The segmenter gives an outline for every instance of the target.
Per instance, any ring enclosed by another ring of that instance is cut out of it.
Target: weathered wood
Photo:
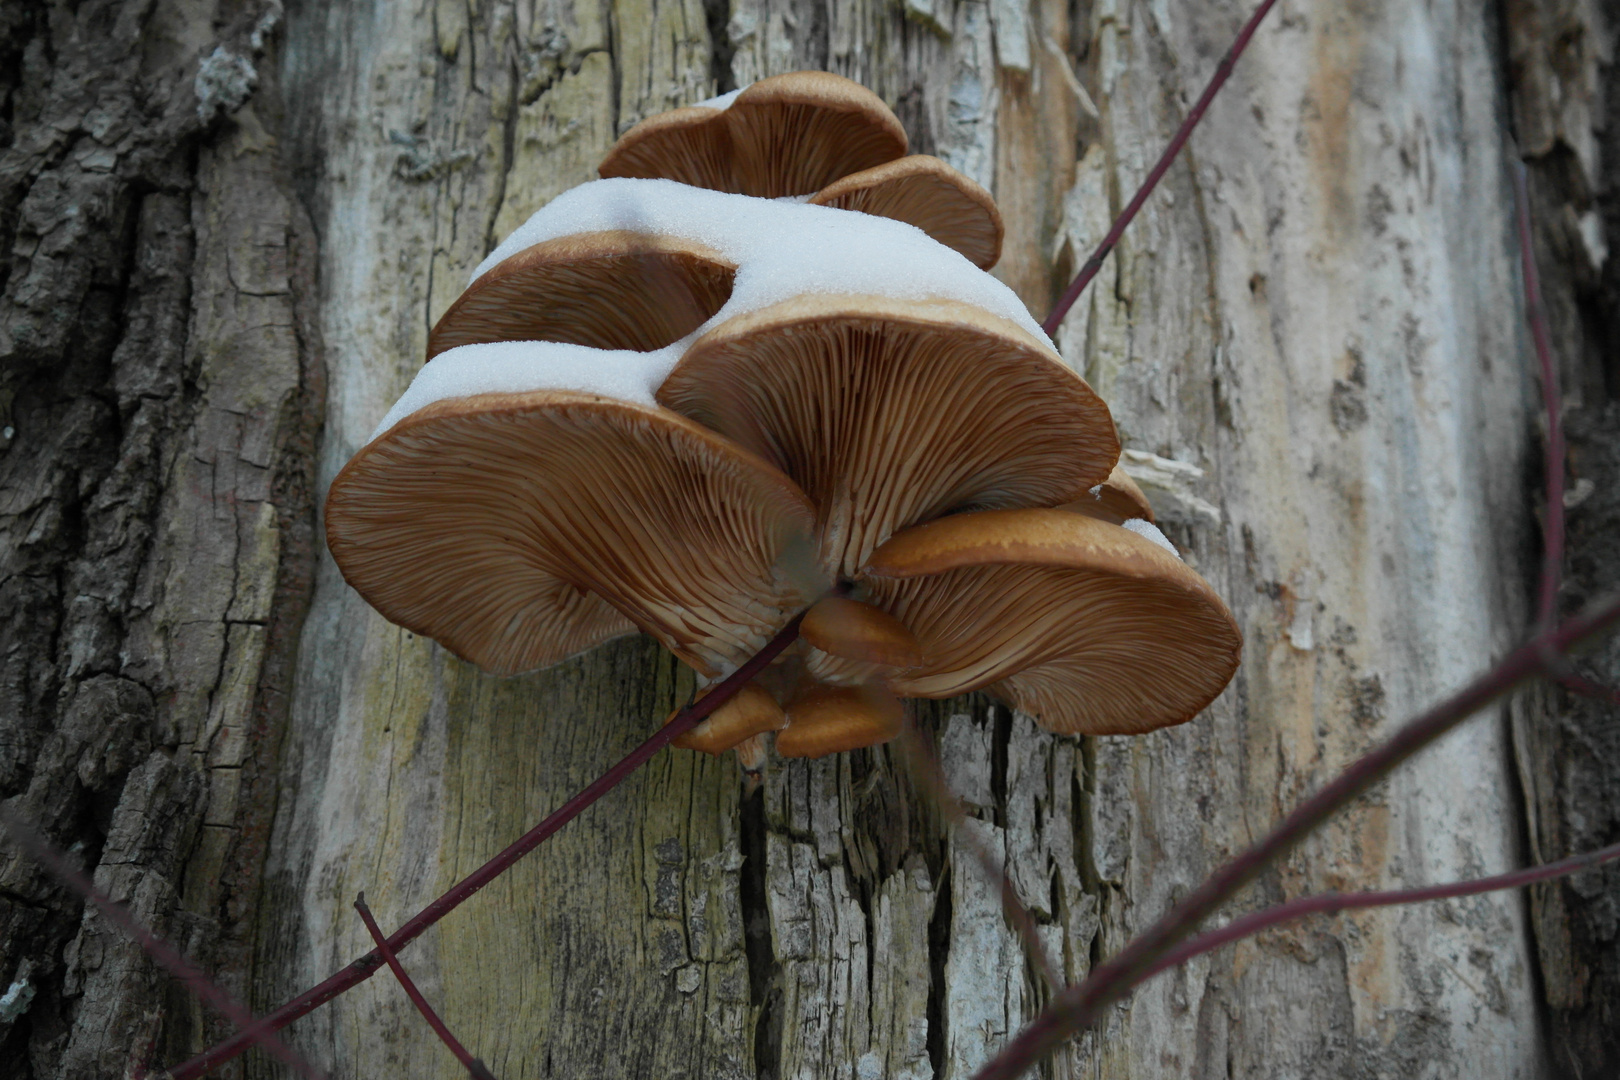
[[[213,129],[220,107],[241,107],[258,53],[253,36],[259,15],[200,6],[94,2],[70,6],[5,5],[9,125],[0,159],[0,243],[8,255],[0,311],[0,401],[4,402],[0,527],[5,626],[0,793],[93,871],[96,882],[154,929],[245,986],[262,851],[274,802],[260,769],[274,760],[314,553],[309,472],[324,393],[308,320],[314,237],[284,183],[273,139],[254,116],[272,94]],[[197,1007],[166,984],[134,946],[10,851],[0,878],[0,976],[29,1002],[0,1032],[0,1075],[54,1077],[118,1076],[151,1051],[175,1052],[198,1039]],[[198,81],[199,64],[218,44],[236,83]]]
[[[1220,854],[1232,851],[1397,720],[1480,668],[1516,633],[1526,534],[1495,510],[1519,501],[1525,376],[1491,39],[1468,6],[1291,6],[1263,30],[1185,158],[1099,280],[1069,346],[1117,412],[1126,444],[1205,469],[1195,492],[1222,512],[1219,526],[1194,516],[1170,531],[1239,610],[1248,643],[1238,685],[1199,724],[1109,748],[1097,768],[1125,859],[1104,920],[1106,941],[1161,910]],[[1136,996],[1125,1034],[1133,1059],[1191,1071],[1342,1073],[1370,1064],[1398,1075],[1435,1067],[1462,1075],[1530,1075],[1537,1059],[1534,1003],[1519,898],[1505,895],[1452,909],[1408,909],[1283,930],[1167,977]],[[1256,901],[1323,888],[1447,880],[1517,861],[1500,721],[1478,720],[1331,825],[1260,886]],[[1234,31],[1237,17],[1122,4],[1097,8],[1096,75],[1106,134],[1089,191],[1128,192]],[[1094,210],[1075,231],[1089,240],[1106,214]]]
[[[1610,115],[1620,83],[1614,60],[1615,13],[1602,5],[1562,0],[1522,0],[1506,5],[1506,40],[1517,138],[1529,167],[1538,263],[1559,373],[1569,449],[1566,476],[1569,537],[1560,610],[1569,611],[1620,587],[1620,372],[1614,348],[1620,328],[1620,278],[1611,257],[1620,210],[1612,177],[1620,158],[1620,133]],[[1549,1043],[1556,1068],[1570,1076],[1605,1076],[1620,1071],[1620,877],[1612,867],[1532,890],[1531,912],[1549,1020]],[[1514,711],[1514,748],[1524,791],[1531,855],[1538,861],[1620,840],[1620,708],[1548,688],[1538,688],[1522,696]],[[1582,674],[1611,686],[1620,685],[1620,648],[1612,640],[1583,659]]]
[[[1111,946],[1386,725],[1483,665],[1514,629],[1524,533],[1492,515],[1518,502],[1524,402],[1491,41],[1468,10],[1285,9],[1064,336],[1066,352],[1112,400],[1129,446],[1159,456],[1171,533],[1241,612],[1250,647],[1240,683],[1199,724],[1139,740],[1057,741],[995,712],[942,716],[951,770],[1074,977],[1089,966],[1093,925]],[[613,135],[644,116],[774,72],[823,65],[861,79],[897,105],[920,144],[995,189],[1012,226],[1003,273],[1038,311],[1135,182],[1230,37],[1238,13],[1099,3],[1075,32],[1061,4],[639,6],[594,11],[497,7],[431,13],[345,5],[292,15],[287,85],[325,102],[295,151],[319,170],[326,330],[334,372],[324,476],[351,453],[416,366],[425,330],[493,239],[588,172]],[[758,811],[740,809],[729,767],[673,760],[626,790],[411,954],[412,964],[497,1073],[563,1075],[583,1070],[790,1076],[963,1075],[1038,1006],[1039,994],[994,898],[957,851],[918,831],[903,844],[871,836],[860,809],[875,798],[909,821],[911,796],[883,754],[773,768]],[[672,703],[673,674],[645,647],[627,643],[552,672],[497,685],[370,616],[326,567],[306,648],[274,868],[278,914],[266,963],[287,990],[363,948],[346,903],[360,886],[397,919],[569,791]],[[1356,1058],[1527,1076],[1537,1051],[1520,903],[1510,897],[1285,931],[1157,983],[1068,1069],[1184,1069],[1276,1061],[1329,1072]],[[1484,721],[1398,778],[1270,879],[1261,894],[1461,876],[1513,862],[1512,794],[1500,728]],[[338,1003],[301,1038],[345,1070],[385,1061],[449,1075],[395,990],[379,982]],[[1101,115],[1089,119],[1060,66],[1073,63]]]
[[[87,853],[103,883],[265,1008],[369,948],[350,903],[360,889],[391,927],[604,769],[690,691],[690,677],[646,641],[626,640],[548,672],[497,681],[371,614],[319,551],[309,506],[420,366],[428,329],[494,242],[557,194],[587,179],[614,137],[639,119],[776,72],[820,66],[860,79],[894,105],[913,141],[994,190],[1010,227],[1001,274],[1039,314],[1138,182],[1227,45],[1246,5],[996,0],[615,0],[611,3],[296,3],[286,14],[190,0],[89,1],[46,11],[0,2],[0,82],[11,112],[0,142],[0,240],[9,254],[0,317],[5,625],[0,792]],[[921,708],[979,843],[1000,854],[1064,977],[1072,981],[1401,717],[1484,666],[1521,628],[1534,548],[1525,448],[1534,405],[1513,258],[1500,53],[1562,73],[1526,0],[1505,43],[1481,5],[1297,2],[1280,5],[1190,147],[1058,336],[1064,354],[1106,396],[1165,529],[1232,605],[1247,635],[1246,662],[1233,688],[1194,724],[1138,739],[1058,739],[978,697]],[[597,1075],[808,1078],[965,1077],[1045,1000],[996,896],[887,750],[774,765],[749,799],[732,762],[670,752],[402,955],[456,1033],[502,1077]],[[1062,1054],[1047,1076],[1534,1075],[1542,1058],[1523,901],[1501,896],[1287,927],[1162,977]],[[37,983],[35,1005],[0,1037],[0,1078],[114,1075],[166,1012],[160,1056],[174,1058],[219,1028],[27,866],[7,863],[0,905],[0,977]],[[1515,792],[1504,720],[1493,715],[1432,750],[1266,877],[1246,905],[1320,888],[1445,881],[1517,863]],[[339,1076],[457,1076],[457,1067],[383,977],[301,1021],[292,1040]],[[1535,925],[1556,1023],[1587,1039],[1613,1001],[1599,897],[1549,889]],[[1602,759],[1568,741],[1531,744],[1517,739],[1538,856],[1597,840],[1557,785],[1605,792]],[[1596,115],[1543,81],[1514,101],[1534,152],[1597,174]],[[1601,499],[1573,518],[1581,589],[1611,580]],[[1591,420],[1576,475],[1603,478],[1601,425]],[[232,1075],[277,1074],[255,1058]]]

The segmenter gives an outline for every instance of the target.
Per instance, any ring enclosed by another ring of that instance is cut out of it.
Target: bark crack
[[[757,1080],[778,1080],[780,1074],[782,1029],[780,976],[781,967],[775,956],[771,933],[771,919],[767,897],[767,826],[762,787],[743,800],[740,807],[740,836],[744,858],[738,877],[749,983],[749,1002],[755,1013],[753,1036],[753,1059]]]

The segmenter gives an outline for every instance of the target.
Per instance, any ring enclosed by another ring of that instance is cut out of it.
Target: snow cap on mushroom
[[[912,224],[941,243],[957,251],[986,271],[999,260],[1004,234],[1003,221],[992,197],[985,189],[939,159],[928,155],[912,155],[844,177],[811,196],[810,203],[882,216]]]

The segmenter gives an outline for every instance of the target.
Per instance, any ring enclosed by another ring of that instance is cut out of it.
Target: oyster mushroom
[[[1242,640],[1227,608],[1197,573],[1152,540],[1107,522],[1054,508],[961,513],[898,533],[874,553],[861,574],[866,601],[883,608],[918,636],[927,659],[921,667],[891,673],[887,686],[902,696],[942,698],[986,688],[1034,715],[1047,729],[1070,734],[1134,734],[1189,721],[1222,691],[1237,670]],[[851,661],[812,652],[807,669],[817,678],[837,680],[850,670]]]
[[[696,340],[657,392],[658,401],[771,460],[804,489],[817,508],[820,555],[828,573],[852,579],[871,553],[897,530],[959,509],[1054,505],[1078,498],[1105,478],[1120,452],[1111,415],[1089,386],[1062,363],[1050,346],[1011,322],[964,303],[812,294],[729,319]]]
[[[492,672],[506,674],[544,666],[639,627],[701,673],[713,677],[740,665],[811,599],[792,553],[812,523],[812,508],[791,481],[757,457],[674,413],[652,406],[567,389],[449,397],[410,414],[362,448],[335,479],[327,501],[327,542],[345,578],[384,616]]]
[[[776,735],[776,749],[783,757],[815,757],[868,747],[890,741],[901,733],[904,721],[903,705],[894,695],[875,685],[837,686],[809,680],[786,706],[787,726]]]
[[[781,730],[788,722],[783,709],[767,690],[754,683],[748,683],[737,694],[687,732],[675,738],[671,745],[717,756],[751,739],[769,732]],[[676,709],[665,722],[674,722],[682,710]]]
[[[904,155],[907,138],[897,118],[875,94],[851,80],[825,72],[802,71],[765,78],[746,87],[719,108],[707,103],[665,112],[636,124],[616,142],[598,168],[600,177],[664,178],[699,187],[767,198],[810,195],[838,179]]]
[[[561,236],[521,249],[478,276],[439,319],[429,336],[428,358],[462,345],[503,341],[555,341],[604,349],[657,350],[687,335],[718,311],[730,295],[737,266],[704,243],[674,235],[617,229]]]
[[[1106,479],[1087,493],[1083,498],[1063,505],[1061,509],[1073,511],[1117,525],[1130,520],[1144,520],[1151,523],[1156,521],[1151,504],[1140,487],[1117,463]]]
[[[887,217],[916,226],[937,241],[960,252],[978,267],[987,270],[998,262],[1004,236],[1003,221],[990,193],[939,159],[925,155],[912,155],[843,177],[811,196],[810,203]]]

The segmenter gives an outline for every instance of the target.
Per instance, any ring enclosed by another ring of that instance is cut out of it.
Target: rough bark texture
[[[286,192],[271,139],[253,113],[275,97],[263,79],[255,102],[221,122],[219,108],[242,106],[254,70],[261,11],[147,2],[4,6],[5,147],[0,152],[0,248],[6,252],[0,308],[0,398],[5,448],[0,457],[0,657],[0,794],[94,872],[96,882],[155,930],[244,985],[262,852],[274,804],[263,765],[275,759],[314,557],[311,466],[325,390],[307,316],[315,265],[311,230]],[[149,1052],[162,1029],[165,1053],[194,1042],[193,1004],[167,986],[131,945],[8,848],[0,875],[0,975],[28,1008],[0,1030],[0,1076],[108,1077]],[[198,82],[199,60],[211,54],[235,81]]]
[[[938,736],[988,845],[1001,852],[1073,978],[1397,719],[1481,667],[1516,632],[1528,539],[1522,478],[1527,395],[1512,250],[1498,43],[1474,6],[1286,5],[1063,337],[1066,352],[1114,403],[1127,442],[1156,474],[1173,535],[1238,610],[1250,644],[1240,682],[1196,725],[1138,740],[1056,740],[987,707],[939,710]],[[1235,31],[1241,10],[1127,4],[622,4],[599,6],[312,6],[289,13],[287,94],[322,104],[295,118],[293,146],[323,241],[322,318],[333,374],[323,479],[354,450],[417,366],[426,329],[492,242],[590,170],[613,136],[641,117],[780,70],[822,65],[861,79],[898,107],[916,141],[993,188],[1013,229],[1001,272],[1037,310],[1136,183]],[[741,806],[732,766],[672,755],[411,950],[411,964],[463,1034],[501,1075],[966,1076],[1042,999],[986,887],[878,753],[773,768],[758,806]],[[363,887],[386,921],[402,918],[629,746],[685,685],[649,646],[627,642],[552,672],[496,683],[379,620],[323,565],[303,652],[262,955],[269,999],[336,967],[365,944],[347,903]],[[1160,981],[1054,1067],[1060,1075],[1343,1073],[1530,1076],[1539,1038],[1521,899],[1511,896],[1289,929]],[[1513,864],[1517,818],[1501,722],[1484,719],[1403,774],[1266,881],[1264,898],[1324,886],[1443,880]],[[448,1076],[454,1069],[388,983],[374,980],[305,1026],[302,1045],[346,1074],[379,1067]],[[1071,64],[1101,114],[1086,117],[1062,67]]]
[[[546,673],[493,680],[381,620],[344,586],[313,532],[316,497],[419,367],[428,329],[494,242],[561,191],[586,180],[617,134],[641,118],[783,70],[824,67],[863,81],[895,106],[913,141],[993,189],[1010,229],[1000,273],[1039,315],[1144,174],[1235,32],[1247,5],[1118,0],[524,0],[246,4],[175,0],[0,5],[0,615],[0,793],[78,854],[110,891],[264,1009],[370,946],[349,904],[360,889],[392,927],[598,773],[690,691],[690,677],[646,641],[622,641]],[[1575,268],[1557,289],[1578,409],[1573,474],[1597,484],[1575,513],[1571,600],[1615,580],[1615,460],[1614,270],[1565,257],[1589,208],[1611,215],[1597,103],[1615,91],[1595,14],[1569,0],[1429,4],[1283,0],[1194,142],[1058,337],[1065,355],[1106,397],[1169,534],[1234,607],[1248,644],[1236,684],[1193,725],[1135,740],[1056,738],[978,697],[922,709],[979,842],[1000,855],[1066,979],[1074,979],[1397,721],[1481,668],[1522,630],[1534,558],[1530,380],[1506,181],[1510,119],[1535,160],[1548,263]],[[405,952],[406,963],[459,1035],[503,1077],[964,1078],[1044,1002],[1043,989],[976,867],[886,750],[773,766],[760,793],[744,799],[735,764],[672,751]],[[1045,1068],[1051,1077],[1540,1076],[1546,1060],[1597,1077],[1616,1013],[1615,878],[1595,875],[1524,900],[1504,895],[1288,927],[1160,978]],[[1266,878],[1246,905],[1320,889],[1431,882],[1496,871],[1524,858],[1513,751],[1540,859],[1605,842],[1617,830],[1613,712],[1547,700],[1480,720],[1388,782]],[[172,1061],[220,1029],[70,897],[11,857],[0,865],[0,978],[36,993],[0,1036],[0,1079],[118,1076],[135,1054]],[[293,1040],[337,1076],[458,1076],[458,1070],[385,976],[302,1021]],[[1584,28],[1587,112],[1572,111],[1563,19]],[[256,1056],[231,1075],[277,1075]]]
[[[1562,382],[1569,453],[1566,502],[1570,536],[1560,608],[1566,612],[1620,588],[1620,267],[1608,254],[1620,237],[1620,127],[1620,71],[1613,56],[1617,24],[1612,7],[1578,0],[1520,0],[1506,6],[1510,81],[1519,149],[1529,163],[1538,259]],[[1546,1000],[1553,1062],[1563,1077],[1590,1078],[1620,1075],[1620,872],[1612,867],[1534,890],[1531,909]],[[1620,707],[1551,688],[1538,688],[1515,709],[1515,746],[1525,792],[1530,850],[1537,861],[1620,841]],[[1612,638],[1577,668],[1587,678],[1620,687],[1620,646]]]

